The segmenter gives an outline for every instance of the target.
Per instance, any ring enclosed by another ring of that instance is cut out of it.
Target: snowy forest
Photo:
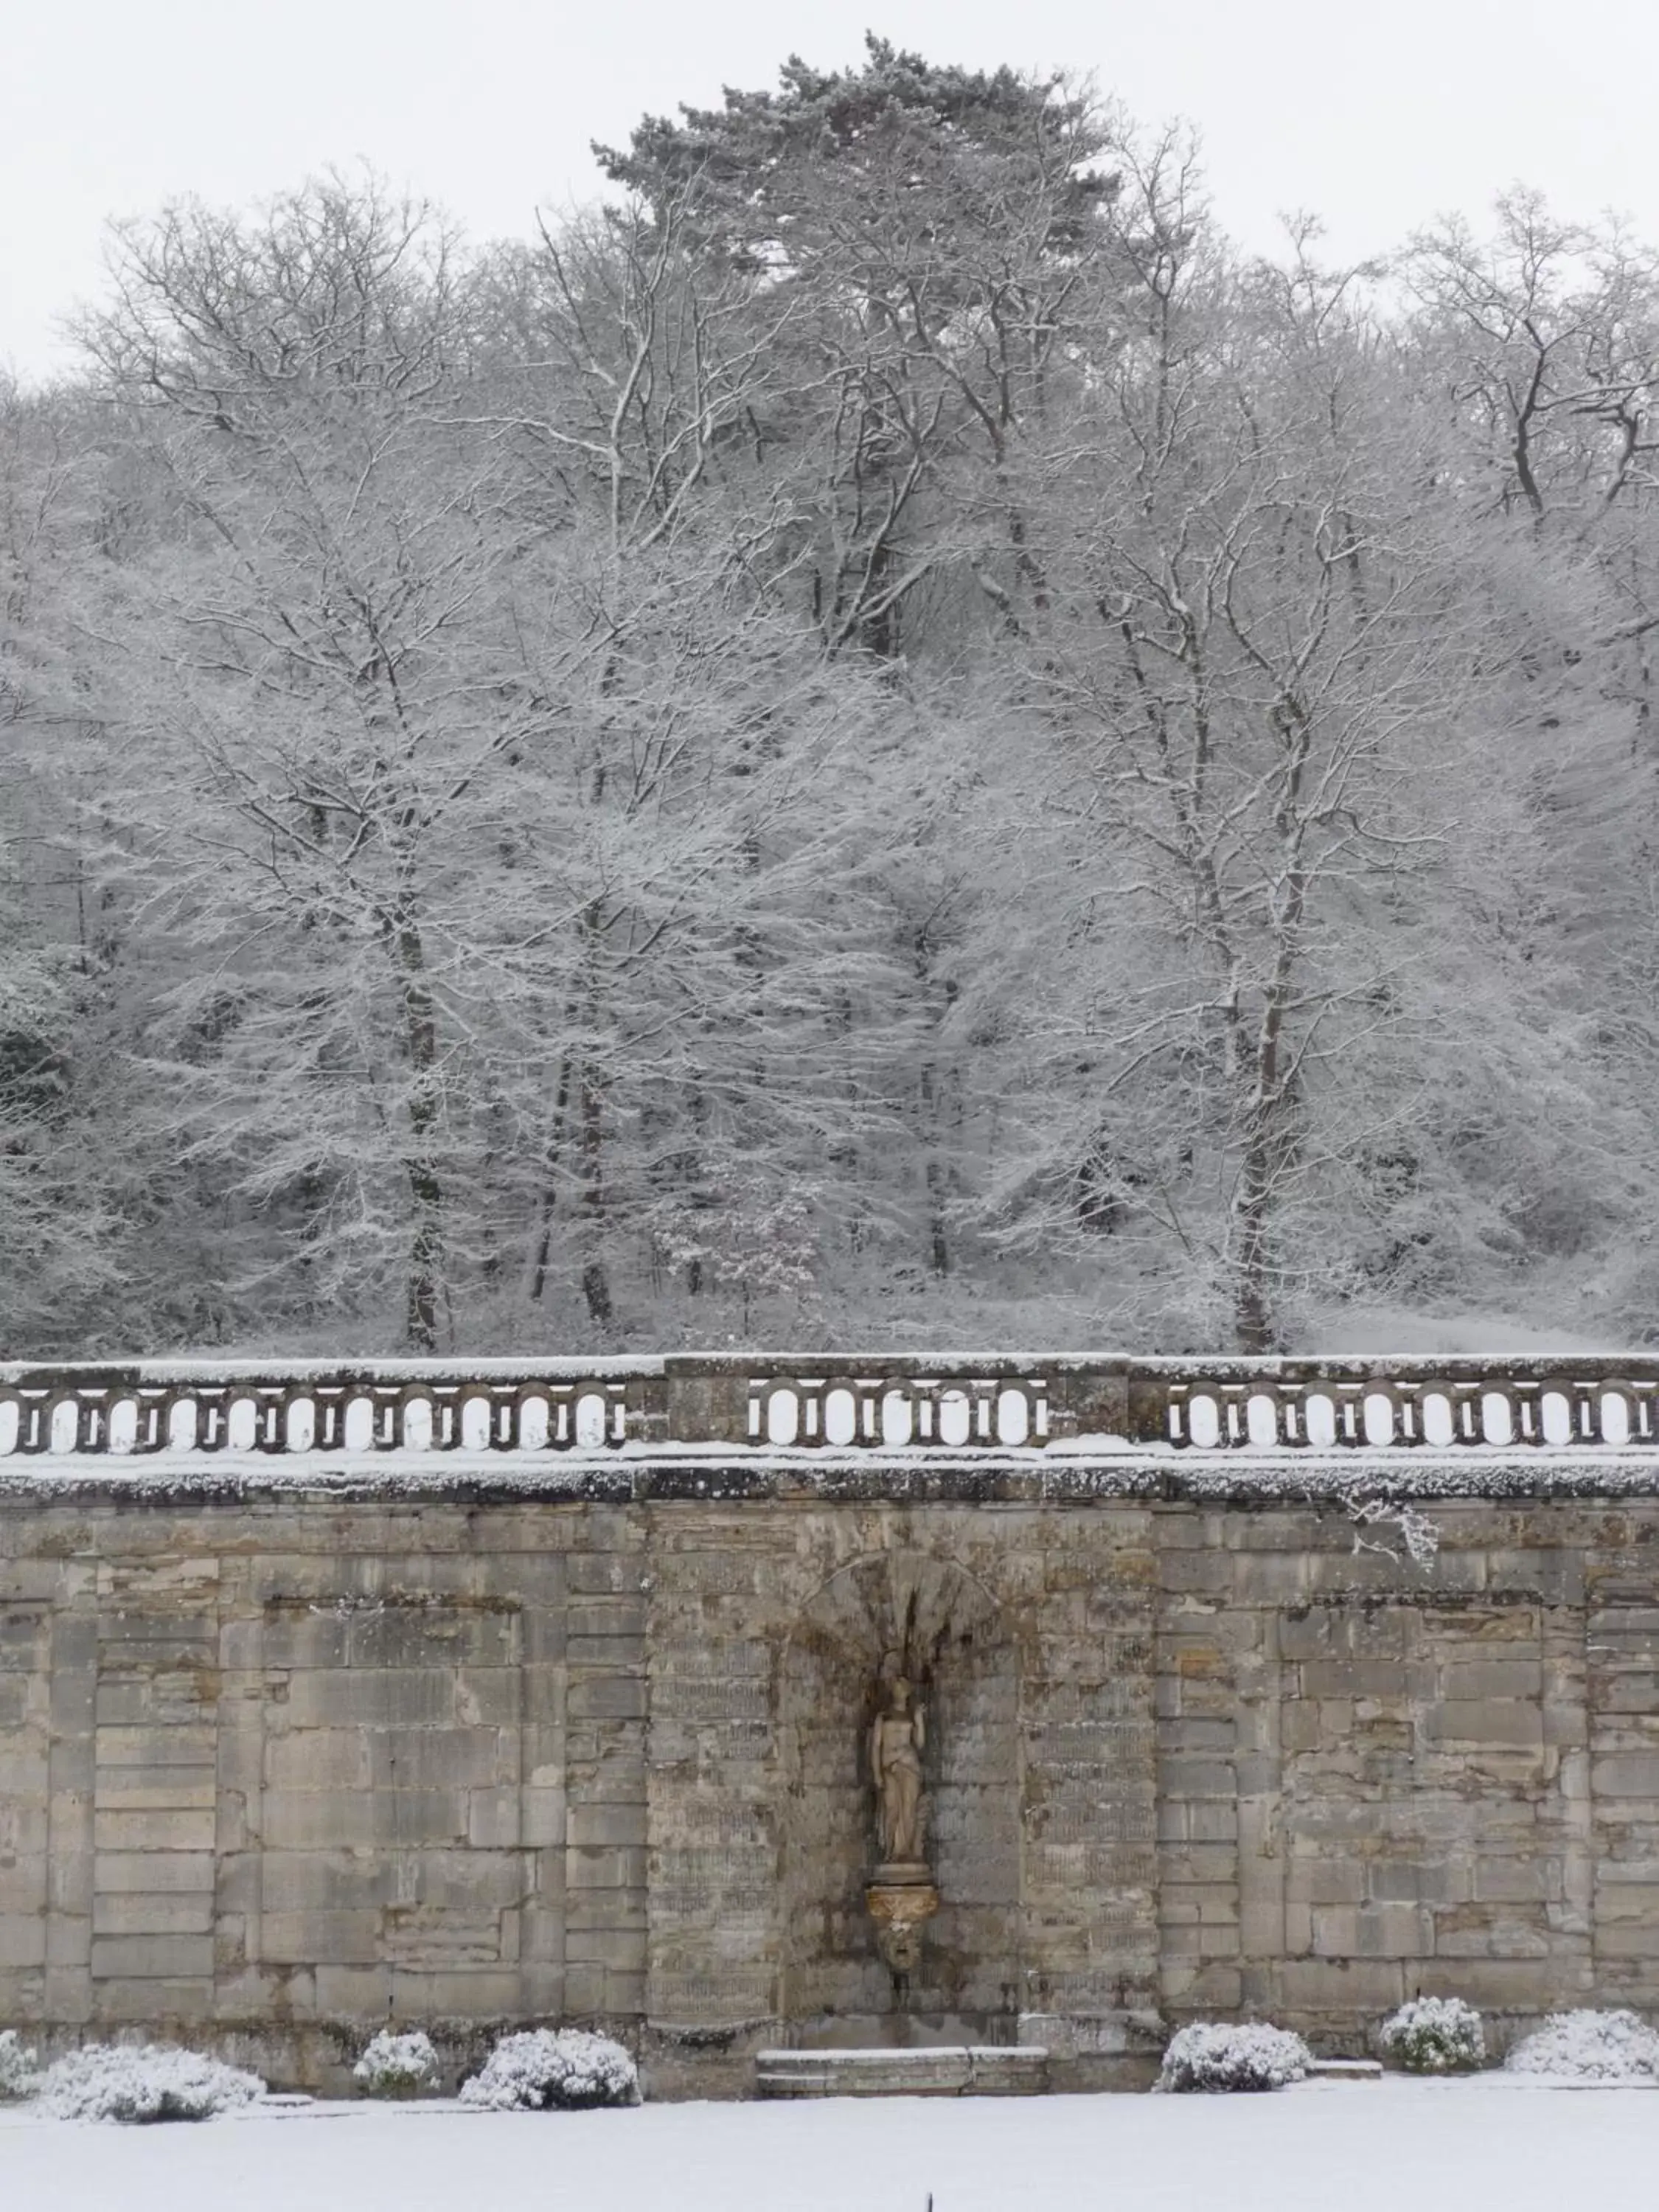
[[[1263,259],[1233,246],[1186,133],[1141,128],[1080,82],[945,68],[872,40],[862,64],[645,122],[603,161],[609,204],[482,245],[368,173],[330,173],[248,213],[181,204],[112,232],[107,295],[77,320],[78,371],[45,387],[0,386],[0,1352],[617,1351],[635,1346],[1304,1348],[1367,1315],[1480,1315],[1630,1346],[1659,1337],[1659,256],[1609,219],[1583,228],[1520,188],[1360,269],[1328,265],[1312,217]]]

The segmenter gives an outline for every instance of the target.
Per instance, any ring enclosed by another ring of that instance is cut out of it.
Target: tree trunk
[[[436,1348],[438,1306],[443,1255],[441,1184],[431,1152],[440,1113],[436,1067],[437,1038],[435,1012],[425,978],[423,948],[419,932],[405,904],[399,910],[392,934],[403,1004],[410,1080],[408,1110],[410,1142],[404,1162],[414,1212],[407,1283],[405,1333],[412,1349],[429,1352]]]

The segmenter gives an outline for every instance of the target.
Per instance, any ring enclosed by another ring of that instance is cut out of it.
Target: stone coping
[[[118,1507],[234,1504],[267,1498],[340,1503],[451,1502],[464,1504],[555,1504],[620,1507],[653,1504],[767,1502],[1085,1505],[1117,1501],[1267,1507],[1403,1500],[1608,1499],[1659,1495],[1659,1450],[1465,1448],[1443,1454],[1386,1449],[1328,1455],[1252,1450],[1212,1456],[1079,1437],[1061,1449],[949,1451],[797,1449],[765,1446],[738,1458],[729,1447],[646,1447],[507,1458],[452,1451],[380,1455],[331,1453],[107,1455],[58,1454],[0,1459],[0,1504],[102,1504]]]

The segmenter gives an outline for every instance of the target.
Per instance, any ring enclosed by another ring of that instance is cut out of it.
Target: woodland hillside
[[[80,322],[81,371],[49,388],[0,390],[0,1357],[150,1350],[580,1350],[701,1344],[1298,1347],[1364,1313],[1485,1316],[1623,1344],[1659,1340],[1659,258],[1610,222],[1581,228],[1520,190],[1362,270],[1328,267],[1311,219],[1268,261],[1236,252],[1181,132],[1146,132],[1079,84],[939,67],[872,40],[864,64],[643,124],[605,160],[612,204],[481,246],[368,176],[325,176],[248,215],[182,204],[112,234],[107,296]]]

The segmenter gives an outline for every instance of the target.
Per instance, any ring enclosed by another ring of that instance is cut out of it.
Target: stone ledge
[[[757,2052],[755,2060],[757,2095],[769,2099],[837,2096],[996,2095],[1040,2094],[1048,2090],[1048,2051],[1041,2047],[946,2046],[926,2048],[811,2051],[776,2050]]]
[[[1441,1452],[1405,1447],[1301,1452],[1129,1446],[1107,1437],[1041,1449],[951,1450],[933,1447],[842,1451],[832,1449],[626,1447],[589,1453],[351,1453],[9,1455],[0,1461],[0,1505],[105,1504],[124,1508],[237,1504],[264,1499],[297,1504],[447,1502],[463,1504],[561,1504],[619,1507],[654,1504],[840,1503],[1085,1504],[1096,1503],[1194,1504],[1245,1510],[1349,1504],[1366,1500],[1610,1500],[1659,1496],[1659,1450],[1469,1446]]]

